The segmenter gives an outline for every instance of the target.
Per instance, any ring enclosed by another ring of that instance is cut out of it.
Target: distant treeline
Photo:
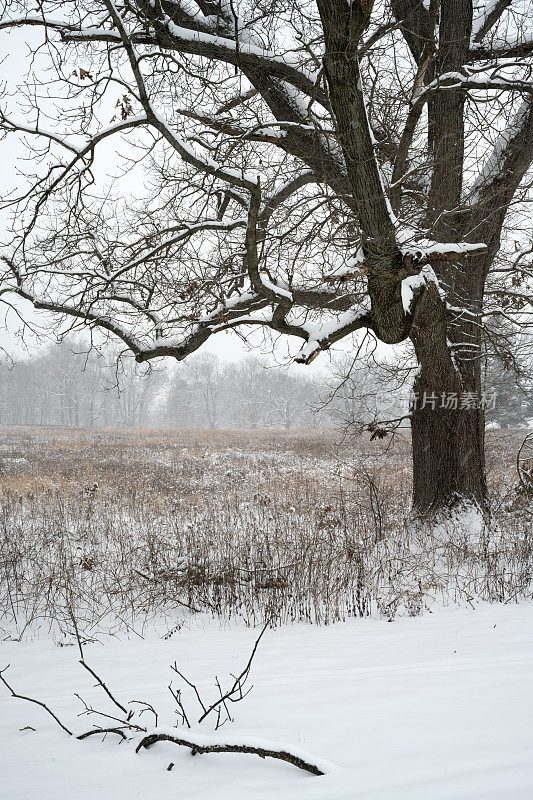
[[[325,377],[311,374],[304,368],[291,370],[270,365],[264,358],[248,357],[236,363],[227,363],[209,352],[177,365],[171,363],[151,369],[138,366],[131,357],[120,357],[112,350],[84,352],[81,343],[65,343],[51,346],[29,359],[10,364],[5,361],[0,365],[0,425],[43,425],[134,428],[139,427],[170,428],[285,428],[331,426],[342,409],[316,410],[329,390]]]
[[[408,407],[408,388],[411,383],[410,373],[375,363],[367,363],[355,367],[349,357],[340,357],[330,362],[324,361],[324,371],[320,373],[296,365],[290,368],[274,365],[265,357],[248,356],[237,362],[226,362],[210,352],[194,356],[181,363],[162,362],[155,367],[139,366],[130,355],[124,355],[111,347],[87,352],[82,340],[71,340],[45,348],[31,358],[14,363],[0,362],[0,425],[47,425],[90,428],[251,429],[279,429],[358,426],[374,429],[384,420],[405,419]],[[522,426],[533,418],[533,391],[498,364],[492,364],[485,383],[497,393],[496,406],[487,414],[489,421],[504,426]]]

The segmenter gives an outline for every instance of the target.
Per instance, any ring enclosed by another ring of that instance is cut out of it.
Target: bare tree
[[[120,354],[115,347],[88,351],[88,344],[78,337],[64,342],[55,344],[14,365],[0,363],[0,420],[1,424],[46,425],[129,428],[150,425],[157,410],[157,402],[164,389],[165,374],[161,370],[151,371],[146,365],[139,367],[129,353]]]
[[[474,8],[473,0],[268,0],[129,0],[119,3],[108,0],[6,0],[0,29],[26,29],[32,52],[24,85],[6,88],[1,123],[25,145],[26,174],[4,203],[11,212],[10,233],[3,245],[2,301],[16,294],[39,308],[101,329],[121,339],[141,362],[167,355],[182,360],[220,331],[261,329],[301,341],[295,360],[305,363],[360,329],[389,345],[412,342],[418,364],[414,390],[421,401],[412,410],[415,511],[435,511],[469,499],[486,508],[481,362],[485,315],[501,309],[502,297],[519,296],[519,307],[505,307],[515,326],[529,321],[531,237],[523,217],[533,152],[530,0],[487,0]],[[115,160],[116,183],[105,186],[99,156],[107,166]]]
[[[224,367],[214,353],[203,353],[187,362],[187,371],[191,386],[191,395],[202,420],[207,423],[207,427],[212,430],[218,427],[221,418],[223,393],[224,386],[223,381]]]

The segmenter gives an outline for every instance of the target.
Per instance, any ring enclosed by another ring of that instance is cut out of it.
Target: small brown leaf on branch
[[[81,67],[79,67],[73,71],[72,75],[76,76],[81,80],[93,80],[93,75],[87,70]]]

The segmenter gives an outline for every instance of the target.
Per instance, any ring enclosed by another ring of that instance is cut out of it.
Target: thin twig
[[[176,661],[171,667],[172,670],[176,672],[181,679],[194,691],[198,701],[204,712],[206,712],[207,708],[203,702],[198,690],[197,686],[190,681],[186,676],[179,671],[177,667]]]
[[[128,702],[131,704],[136,704],[145,706],[139,712],[139,717],[148,710],[153,713],[155,720],[155,725],[158,726],[158,714],[154,708],[153,705],[145,701],[132,700]]]
[[[7,665],[4,669],[0,671],[0,679],[10,692],[13,697],[33,703],[40,706],[45,709],[48,713],[66,733],[72,736],[72,732],[66,727],[49,707],[43,702],[30,697],[24,696],[17,693],[6,680],[3,673],[8,669],[10,665]]]
[[[121,727],[126,727],[139,732],[146,732],[147,728],[138,725],[130,721],[130,717],[125,720],[98,710],[87,704],[87,702],[77,693],[74,694],[84,706],[85,710],[78,715],[91,715],[93,714],[113,721],[114,722],[118,722]]]
[[[181,690],[173,690],[172,684],[169,684],[168,688],[178,707],[178,716],[181,716],[182,720],[187,726],[190,730],[191,726],[181,699]]]
[[[79,663],[93,676],[114,704],[126,715],[128,720],[131,716],[132,712],[127,710],[112,694],[104,682],[84,660],[80,659]]]
[[[122,740],[126,740],[127,736],[125,735],[124,731],[119,728],[97,728],[81,734],[76,737],[78,740],[82,740],[90,736],[98,734],[102,734],[113,733],[118,735],[122,737]]]
[[[221,695],[211,706],[206,709],[198,721],[200,723],[214,710],[218,708],[221,704],[225,704],[226,700],[233,702],[243,699],[242,688],[248,677],[252,664],[255,655],[260,641],[270,624],[270,619],[265,624],[261,632],[256,640],[250,656],[246,665],[239,675],[235,678],[232,687],[226,693]],[[239,691],[239,697],[234,699],[233,695]]]

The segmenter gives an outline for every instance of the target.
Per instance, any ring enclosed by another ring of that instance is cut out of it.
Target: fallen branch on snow
[[[118,735],[124,740],[128,738],[124,732],[121,728],[95,728],[81,734],[76,737],[78,740],[82,740],[96,734],[101,734],[105,735],[111,733]]]
[[[136,754],[142,749],[147,749],[159,742],[168,741],[190,749],[192,755],[210,753],[240,753],[257,755],[262,758],[269,758],[278,759],[289,763],[300,769],[317,776],[324,775],[327,770],[325,765],[319,766],[309,760],[307,755],[298,755],[282,749],[275,749],[275,744],[266,742],[256,745],[226,741],[218,741],[204,737],[197,737],[191,738],[191,733],[185,738],[166,732],[157,730],[144,737],[136,747]]]

